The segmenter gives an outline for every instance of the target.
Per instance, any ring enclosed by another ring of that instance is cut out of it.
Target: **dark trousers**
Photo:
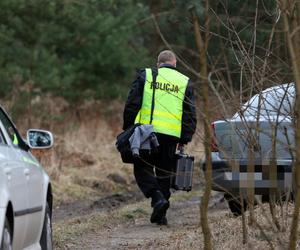
[[[171,180],[172,176],[174,176],[173,170],[175,165],[175,158],[176,144],[178,143],[168,136],[161,135],[157,135],[159,143],[160,144],[158,148],[157,152],[147,153],[141,152],[140,157],[134,164],[134,173],[137,184],[143,193],[148,199],[155,190],[160,190],[164,196],[167,201],[170,197],[171,193],[170,194]]]

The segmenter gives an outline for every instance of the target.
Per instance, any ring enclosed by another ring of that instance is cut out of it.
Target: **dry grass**
[[[93,101],[88,101],[77,106],[72,106],[60,98],[48,96],[42,99],[38,98],[32,100],[31,110],[27,109],[25,113],[16,120],[17,126],[24,136],[28,128],[38,128],[53,131],[55,138],[54,148],[44,153],[34,152],[35,153],[50,176],[54,187],[54,200],[55,204],[74,202],[79,199],[91,199],[94,197],[130,189],[133,181],[131,166],[123,164],[114,146],[116,134],[121,131],[121,115],[123,110],[121,102],[106,103]],[[6,102],[5,108],[10,111],[12,105]],[[117,178],[110,178],[110,176],[117,176]]]
[[[73,244],[73,248],[78,243],[76,239],[77,237],[80,238],[83,234],[91,232],[99,232],[106,229],[106,225],[111,228],[116,227],[121,224],[126,224],[126,222],[137,219],[143,216],[150,214],[150,210],[148,205],[146,201],[135,204],[129,205],[119,209],[108,212],[98,212],[84,216],[79,217],[72,219],[68,221],[62,221],[54,224],[54,233],[53,237],[55,242],[55,249],[69,249]]]
[[[200,197],[200,192],[196,191],[190,193],[178,192],[172,197],[170,210],[168,214],[170,226],[166,227],[158,227],[149,223],[149,217],[151,210],[148,201],[138,202],[112,211],[95,213],[86,217],[76,218],[66,222],[60,222],[54,225],[56,246],[60,249],[97,249],[190,249],[203,249],[203,238],[201,229],[199,225],[199,203],[195,203],[195,197]],[[242,224],[241,217],[233,217],[227,208],[214,208],[209,211],[209,219],[213,237],[214,249],[270,249],[270,246],[264,235],[266,234],[275,249],[287,249],[287,245],[289,234],[289,226],[292,214],[293,204],[289,204],[284,210],[284,215],[281,214],[281,210],[279,206],[276,207],[277,215],[281,221],[285,220],[285,228],[281,232],[275,229],[274,225],[270,224],[271,218],[268,212],[266,217],[264,211],[268,211],[268,204],[264,204],[256,207],[255,212],[256,218],[264,232],[263,234],[257,226],[248,226],[248,243],[243,245],[242,234]],[[248,219],[249,214],[245,213]]]
[[[74,196],[69,192],[65,192],[70,194],[70,199],[85,198],[76,196],[81,193],[85,196],[89,194],[92,195],[98,194],[99,195],[115,192],[123,186],[127,184],[131,183],[131,168],[123,164],[120,159],[119,155],[114,146],[115,141],[115,137],[112,133],[106,121],[102,120],[100,116],[93,119],[88,118],[90,122],[82,123],[76,128],[65,133],[59,145],[59,149],[55,152],[55,156],[51,158],[50,167],[49,171],[54,181],[64,194],[66,188],[70,190],[77,186],[80,188],[80,192],[74,191]],[[123,183],[117,183],[107,177],[113,174],[117,175],[124,180]],[[56,192],[58,197],[61,192]]]
[[[35,120],[31,117],[29,121],[20,119],[17,123],[23,132],[29,127],[41,128],[52,130],[55,135],[55,146],[52,150],[45,153],[40,159],[51,177],[53,183],[55,204],[72,202],[78,200],[92,199],[115,192],[131,190],[133,181],[132,168],[128,165],[123,164],[114,146],[116,134],[121,130],[121,120],[122,106],[119,102],[111,105],[89,102],[75,108],[70,106],[62,101],[56,100],[56,105],[42,108],[43,112],[48,113],[51,118]],[[147,224],[150,211],[149,203],[144,201],[127,206],[113,211],[96,213],[90,215],[56,223],[54,227],[54,236],[57,247],[64,249],[72,249],[77,239],[87,232],[103,231],[108,223],[111,227],[127,227],[131,222],[133,229],[140,220]],[[248,241],[247,245],[242,245],[242,225],[241,218],[232,217],[228,209],[211,209],[209,215],[215,249],[270,249],[269,244],[259,228],[252,226],[248,226]],[[176,227],[164,230],[163,236],[159,240],[145,241],[143,247],[147,249],[203,249],[203,241],[201,231],[199,227],[199,206],[185,206],[184,210],[179,210],[172,217],[181,219]],[[283,231],[278,232],[270,222],[271,220],[268,210],[268,205],[265,204],[255,210],[256,218],[264,232],[271,241],[275,249],[283,249],[287,247],[289,228],[293,206],[290,204],[284,211],[284,215],[277,206],[277,215],[285,227]],[[196,157],[196,163],[202,158],[203,154],[202,144],[203,140],[200,127],[192,143],[188,146],[187,151]],[[174,203],[189,199],[193,194],[182,193],[173,197]],[[185,217],[185,213],[192,216],[191,222],[185,222],[190,219]],[[101,112],[106,105],[105,113]],[[119,178],[110,178],[115,175]]]
[[[115,147],[115,139],[117,134],[121,132],[122,121],[123,103],[119,101],[106,102],[96,101],[86,101],[80,104],[74,105],[67,103],[64,99],[49,95],[42,97],[38,96],[33,99],[28,107],[23,106],[18,108],[19,112],[18,119],[15,119],[16,124],[24,137],[28,128],[38,128],[53,131],[55,138],[54,148],[44,153],[36,152],[35,153],[50,176],[54,187],[54,200],[55,204],[68,203],[81,199],[87,199],[124,190],[131,189],[133,183],[132,166],[127,164],[123,164]],[[188,147],[187,151],[191,154],[195,156],[197,162],[203,156],[201,130],[200,128],[194,140]],[[2,105],[11,113],[16,110],[12,101],[8,101]]]
[[[256,220],[261,229],[255,225],[249,226],[248,224],[248,243],[244,245],[242,238],[242,223],[241,218],[235,218],[227,211],[223,211],[211,214],[210,218],[215,245],[220,249],[243,249],[270,249],[270,242],[275,249],[287,249],[287,245],[289,238],[289,227],[292,215],[293,205],[289,204],[285,210],[286,215],[281,215],[281,210],[279,206],[276,207],[278,217],[281,221],[286,220],[283,224],[285,227],[280,231],[276,230],[275,227],[271,221],[271,217],[268,204],[264,204],[255,208],[255,214]],[[247,217],[250,215],[246,212]]]
[[[32,117],[27,114],[19,118],[16,123],[23,133],[29,128],[39,128],[51,130],[55,135],[55,145],[53,149],[45,153],[40,159],[52,179],[55,204],[72,202],[78,200],[92,199],[116,192],[131,190],[133,182],[132,167],[122,163],[114,145],[117,133],[121,131],[121,116],[123,109],[122,103],[116,102],[110,104],[98,102],[87,102],[77,107],[72,107],[63,100],[56,98],[45,98],[41,106],[41,100],[34,100],[32,107],[39,107],[39,113],[32,112]],[[162,230],[147,228],[149,223],[148,218],[151,211],[147,200],[107,212],[100,212],[60,222],[54,224],[54,236],[57,249],[80,249],[73,246],[87,233],[108,231],[107,227],[124,230],[129,228],[139,236],[139,231],[135,232],[136,228],[139,229],[140,223],[145,224],[146,232],[154,236],[144,241],[142,247],[146,249],[203,249],[203,240],[201,230],[199,226],[199,205],[186,205],[181,208],[174,210],[171,220],[176,221],[175,225]],[[290,204],[282,211],[277,205],[277,216],[283,226],[283,230],[279,231],[270,223],[271,219],[267,203],[255,209],[256,220],[264,231],[264,235],[257,226],[248,226],[248,243],[243,246],[241,217],[236,218],[231,215],[228,209],[220,208],[212,208],[209,212],[210,225],[212,230],[215,249],[269,249],[270,245],[266,239],[265,234],[276,249],[286,249],[289,235],[289,228],[294,204]],[[195,156],[197,163],[203,157],[202,136],[202,130],[200,126],[192,143],[188,145],[187,152]],[[172,198],[172,202],[176,204],[190,199],[195,193],[180,193]],[[197,197],[201,196],[198,192]]]
[[[123,164],[115,147],[115,139],[117,134],[121,132],[122,121],[123,103],[119,101],[115,101],[108,103],[97,101],[86,101],[80,105],[72,106],[60,98],[48,96],[44,98],[35,98],[31,104],[31,109],[25,109],[26,112],[15,121],[23,136],[28,128],[39,128],[49,130],[53,132],[55,137],[55,143],[53,149],[43,153],[42,156],[37,155],[42,164],[50,176],[54,187],[54,200],[55,204],[68,203],[78,200],[87,199],[92,199],[97,196],[123,191],[131,190],[134,181],[132,171],[132,166],[127,164]],[[195,140],[188,147],[187,151],[196,157],[196,161],[199,161],[203,154],[202,149],[201,133],[199,129]],[[5,105],[9,111],[11,108],[11,103]]]

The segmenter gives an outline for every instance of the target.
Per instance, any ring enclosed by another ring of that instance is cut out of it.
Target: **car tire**
[[[228,194],[224,194],[224,197],[227,201],[229,208],[234,216],[238,216],[242,215],[242,208],[240,200],[238,197],[233,197],[232,195]],[[248,210],[247,209],[247,203],[244,199],[244,211]]]
[[[295,173],[293,170],[292,175],[292,184],[291,197],[291,201],[294,202],[295,202],[297,194],[297,190],[296,181]]]
[[[9,222],[7,218],[6,218],[3,230],[2,241],[0,249],[3,250],[12,250],[12,233],[11,231]]]
[[[51,250],[53,249],[52,234],[52,221],[51,212],[48,203],[46,205],[46,209],[45,214],[43,226],[42,233],[40,240],[41,249],[44,250]]]

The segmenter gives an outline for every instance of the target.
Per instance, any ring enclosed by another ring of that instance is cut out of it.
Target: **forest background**
[[[293,81],[293,76],[283,19],[276,0],[213,0],[206,1],[194,0],[63,0],[0,0],[0,102],[8,111],[24,135],[27,128],[39,128],[51,130],[55,136],[55,146],[53,151],[43,156],[41,160],[52,179],[53,185],[55,207],[89,199],[93,202],[99,197],[104,197],[108,194],[131,193],[136,189],[130,168],[124,167],[114,147],[115,137],[121,130],[123,106],[131,83],[140,68],[155,66],[158,53],[164,49],[172,49],[178,57],[178,70],[190,76],[194,84],[199,122],[195,139],[189,149],[191,154],[195,155],[197,162],[203,158],[203,79],[198,76],[201,68],[200,55],[196,43],[191,8],[195,6],[195,13],[200,24],[201,33],[207,42],[206,54],[210,100],[208,110],[211,120],[229,116],[235,112],[239,105],[263,89],[278,84]],[[60,233],[65,230],[63,223],[53,227],[56,246],[63,246],[66,240]],[[205,2],[209,2],[209,9],[206,9]],[[205,22],[209,19],[209,25]]]
[[[124,99],[137,69],[155,65],[158,52],[166,47],[154,24],[151,14],[155,16],[161,32],[172,48],[191,68],[199,71],[199,63],[192,23],[188,9],[191,5],[195,6],[201,24],[204,20],[204,4],[200,1],[128,0],[121,1],[111,0],[64,1],[56,0],[3,0],[0,4],[1,25],[0,30],[0,76],[1,80],[0,97],[4,99],[18,98],[18,103],[14,103],[13,115],[20,113],[34,97],[49,94],[64,97],[68,102],[79,103],[88,99]],[[254,38],[253,30],[257,1],[239,1],[211,0],[210,5],[210,35],[208,51],[210,71],[221,73],[233,93],[240,90],[241,65],[245,63],[242,58],[241,49],[227,26],[229,22],[234,26],[250,57],[255,53],[255,70],[259,70],[262,64],[261,56],[265,55],[274,19],[279,15],[276,11],[276,1],[258,1],[257,31]],[[269,60],[268,69],[272,73],[264,84],[269,85],[290,80],[290,68],[287,64],[288,51],[285,45],[285,38],[280,24],[276,27],[275,38],[272,42],[272,53]],[[194,81],[196,77],[179,63],[179,70],[190,75]],[[213,73],[213,79],[217,87],[220,74]],[[243,72],[247,82],[248,72]]]
[[[130,171],[122,165],[114,147],[115,137],[122,129],[122,113],[128,90],[139,69],[156,66],[157,54],[164,49],[172,49],[178,57],[178,69],[190,77],[194,84],[199,121],[195,140],[199,145],[195,146],[194,154],[197,160],[203,159],[203,121],[206,120],[202,96],[204,83],[198,72],[201,72],[201,56],[196,45],[194,27],[191,11],[193,6],[200,25],[201,35],[206,41],[205,56],[207,60],[207,69],[210,88],[208,111],[211,121],[218,118],[230,117],[238,109],[239,105],[264,88],[293,80],[283,20],[277,1],[254,0],[214,0],[206,1],[190,0],[186,1],[172,0],[100,0],[1,0],[0,5],[0,104],[6,108],[24,136],[27,128],[39,128],[51,130],[55,136],[55,146],[53,151],[46,159],[45,165],[54,183],[58,183],[56,190],[56,201],[70,201],[84,197],[94,191],[107,192],[117,189],[115,183],[108,181],[111,172],[104,173],[103,169],[115,170],[122,176],[125,168],[126,179]],[[99,171],[90,178],[81,176],[86,166],[92,166]],[[209,9],[206,8],[205,2],[209,2]]]

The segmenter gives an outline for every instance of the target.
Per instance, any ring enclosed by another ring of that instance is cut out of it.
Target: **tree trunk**
[[[204,41],[200,32],[200,27],[197,15],[194,8],[191,9],[192,18],[193,22],[195,38],[197,47],[200,55],[200,81],[202,84],[203,111],[204,115],[204,127],[205,137],[204,142],[206,162],[205,180],[206,180],[205,190],[201,200],[200,211],[201,219],[201,223],[204,239],[204,249],[212,249],[211,231],[210,231],[208,219],[208,206],[211,192],[212,180],[212,172],[211,151],[210,146],[211,138],[210,117],[208,108],[209,106],[209,90],[208,73],[206,56],[208,43],[209,26],[208,9],[208,0],[206,0],[205,3],[206,14],[205,25],[206,32]]]
[[[151,49],[152,53],[157,54],[158,50],[160,50],[161,44],[162,46],[162,41],[160,36],[156,30],[157,29],[154,29],[151,35]],[[159,21],[159,13],[161,10],[161,0],[153,0],[149,1],[149,6],[151,14],[153,14],[158,23]]]
[[[295,176],[295,181],[296,193],[295,204],[292,222],[290,236],[289,249],[296,249],[297,243],[298,222],[299,218],[300,198],[300,136],[300,124],[299,120],[300,104],[300,59],[299,57],[300,47],[299,43],[300,39],[300,32],[299,28],[300,22],[300,3],[295,1],[280,0],[280,5],[283,14],[284,22],[284,27],[286,34],[289,52],[290,58],[292,65],[293,73],[295,82],[296,92],[295,117],[295,164],[293,169]]]

